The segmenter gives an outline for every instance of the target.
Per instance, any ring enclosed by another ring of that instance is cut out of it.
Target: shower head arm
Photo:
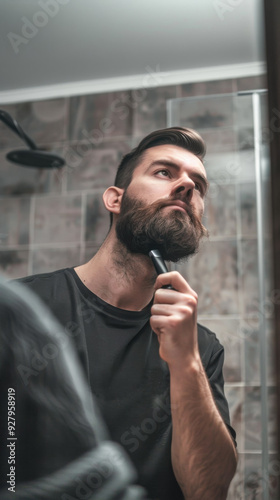
[[[0,110],[0,120],[15,133],[27,144],[29,148],[33,150],[37,150],[38,148],[32,139],[24,132],[22,128],[17,121],[10,116],[6,111],[2,110]]]

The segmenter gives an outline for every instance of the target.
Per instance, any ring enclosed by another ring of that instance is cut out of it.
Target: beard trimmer
[[[165,263],[159,251],[160,250],[154,249],[149,252],[149,257],[150,257],[152,261],[156,271],[158,275],[161,274],[168,272],[169,272]],[[161,288],[172,289],[174,288],[170,285],[165,285]]]

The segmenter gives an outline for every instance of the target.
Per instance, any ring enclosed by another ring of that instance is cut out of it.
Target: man
[[[117,173],[115,185],[108,188],[103,195],[104,205],[111,215],[111,228],[102,246],[90,261],[78,267],[22,279],[47,303],[67,331],[71,333],[91,387],[113,440],[121,443],[129,454],[138,471],[139,483],[145,487],[150,498],[164,500],[186,499],[199,500],[221,500],[226,498],[228,487],[236,468],[235,433],[230,426],[227,403],[223,391],[223,349],[215,335],[197,323],[197,296],[185,279],[176,271],[157,276],[148,254],[151,249],[158,249],[165,260],[175,262],[197,251],[200,238],[207,233],[201,222],[207,185],[206,173],[202,162],[205,152],[204,142],[197,133],[189,129],[175,127],[154,132],[142,140],[137,148],[123,158]]]

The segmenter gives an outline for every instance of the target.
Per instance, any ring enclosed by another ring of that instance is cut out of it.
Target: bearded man
[[[138,472],[138,483],[146,488],[149,498],[160,500],[224,500],[236,468],[235,432],[230,425],[228,406],[224,395],[222,371],[224,352],[214,333],[197,323],[197,295],[186,280],[176,270],[157,276],[148,254],[153,249],[159,250],[165,260],[175,262],[194,254],[198,249],[199,241],[207,232],[201,222],[208,183],[203,162],[205,147],[203,140],[194,130],[178,127],[153,132],[143,139],[137,147],[124,157],[118,169],[115,184],[107,189],[103,196],[104,203],[111,216],[111,227],[103,244],[91,260],[84,265],[21,279],[46,302],[65,329],[71,335],[112,440],[120,443],[128,453]]]

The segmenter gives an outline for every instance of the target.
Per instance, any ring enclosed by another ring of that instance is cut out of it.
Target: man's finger
[[[196,294],[193,289],[192,289],[188,283],[178,271],[173,271],[168,273],[160,274],[157,278],[157,279],[155,283],[155,288],[156,290],[163,287],[164,285],[168,285],[169,284],[172,286],[175,291],[186,293]]]
[[[174,314],[174,308],[171,302],[170,306],[168,303],[157,303],[153,305],[151,309],[151,315],[154,316],[168,316]]]

